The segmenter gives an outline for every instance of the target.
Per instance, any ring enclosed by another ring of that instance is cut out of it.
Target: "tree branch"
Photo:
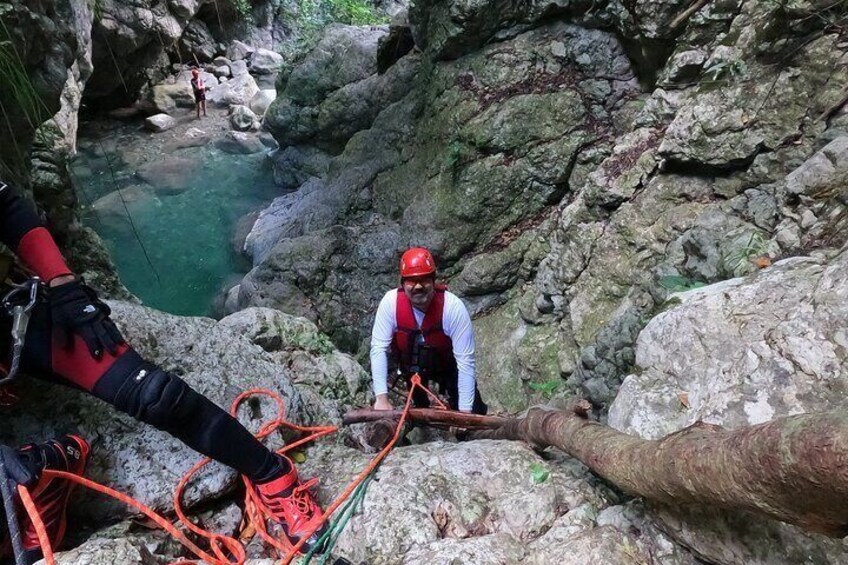
[[[534,408],[524,417],[509,420],[502,428],[473,433],[472,438],[523,440],[540,446],[554,446],[583,462],[593,471],[625,491],[649,500],[671,505],[704,504],[749,511],[833,537],[848,536],[848,410],[793,416],[758,425],[735,430],[699,423],[658,440],[646,440],[625,434],[587,419],[577,411],[550,410]]]

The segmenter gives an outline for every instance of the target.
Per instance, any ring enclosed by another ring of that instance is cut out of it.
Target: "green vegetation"
[[[303,57],[317,42],[320,38],[322,30],[331,23],[341,23],[351,25],[378,25],[388,23],[388,17],[377,9],[367,0],[296,0],[291,3],[280,7],[280,19],[290,26],[296,35],[298,40],[286,46],[281,54],[285,57],[289,64],[293,64]]]
[[[550,399],[555,394],[562,384],[562,380],[554,378],[541,383],[531,382],[529,383],[529,387],[533,390],[541,393],[546,399]]]
[[[0,117],[3,121],[3,129],[9,132],[13,154],[3,154],[0,160],[0,173],[4,178],[13,182],[25,176],[28,163],[26,156],[27,148],[17,146],[14,133],[20,130],[20,119],[24,120],[31,131],[35,131],[51,114],[29,77],[23,61],[15,46],[14,41],[3,18],[6,14],[0,11],[0,81],[4,85],[0,97]]]
[[[544,466],[539,463],[532,463],[530,466],[530,471],[532,480],[534,484],[540,484],[544,482],[549,478],[550,474],[548,470]]]
[[[746,75],[748,71],[746,63],[741,60],[735,60],[733,61],[720,61],[712,65],[704,71],[705,76],[711,81],[716,81],[725,80],[734,81]]]
[[[706,283],[701,281],[696,281],[680,275],[670,275],[659,278],[659,285],[671,292],[682,292],[706,286]]]
[[[302,332],[296,331],[291,333],[283,331],[281,335],[287,342],[291,346],[297,349],[303,349],[313,354],[324,355],[331,353],[336,349],[329,337],[323,333],[310,331]]]
[[[733,249],[723,257],[723,266],[725,271],[732,276],[742,276],[754,270],[752,260],[766,254],[768,250],[768,241],[762,232],[752,232],[746,243]]]

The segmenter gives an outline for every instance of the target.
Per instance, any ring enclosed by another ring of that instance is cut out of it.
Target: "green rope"
[[[350,519],[354,514],[364,499],[365,493],[368,485],[375,475],[377,469],[375,468],[354,491],[334,520],[332,520],[327,530],[318,540],[310,551],[304,555],[304,560],[301,565],[309,565],[316,551],[323,546],[323,542],[327,539],[327,544],[316,565],[324,565],[330,557],[332,551]]]

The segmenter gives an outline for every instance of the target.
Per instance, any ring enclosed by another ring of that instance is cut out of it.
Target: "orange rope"
[[[182,496],[192,476],[212,460],[205,457],[190,469],[180,480],[174,495],[174,507],[179,521],[195,534],[206,539],[214,555],[209,554],[194,543],[173,524],[150,508],[127,495],[78,475],[61,471],[45,470],[42,476],[65,479],[115,498],[138,510],[174,537],[197,557],[212,565],[242,565],[246,559],[245,548],[239,540],[202,529],[191,521],[182,508]],[[270,545],[285,555],[281,563],[287,565],[298,555],[303,545],[377,467],[393,448],[400,437],[412,402],[412,394],[416,388],[421,388],[443,409],[447,409],[443,402],[426,387],[421,384],[420,376],[416,373],[412,378],[404,408],[393,437],[383,450],[357,476],[324,512],[318,525],[293,546],[284,538],[278,539],[268,533],[262,508],[252,484],[246,477],[241,476],[246,488],[245,502],[245,514],[256,532]],[[246,398],[255,395],[268,395],[278,404],[278,413],[276,417],[262,426],[254,436],[261,439],[281,427],[308,433],[306,437],[291,443],[278,450],[282,454],[311,441],[338,431],[336,426],[301,426],[285,420],[285,405],[281,396],[273,391],[262,389],[251,389],[240,394],[233,402],[230,412],[235,418],[239,407]],[[25,509],[36,529],[46,565],[56,565],[51,543],[37,509],[27,489],[19,485],[18,490]],[[186,565],[196,563],[190,560],[180,560],[171,565]]]

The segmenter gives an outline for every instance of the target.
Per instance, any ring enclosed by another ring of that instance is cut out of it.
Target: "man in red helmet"
[[[199,70],[196,68],[192,70],[192,78],[190,82],[193,92],[196,104],[197,115],[197,119],[199,119],[201,110],[202,109],[204,117],[207,116],[206,109],[206,91],[208,90],[200,74]]]
[[[451,409],[482,414],[487,413],[487,406],[483,401],[476,384],[474,355],[475,345],[470,315],[461,300],[442,285],[435,284],[436,264],[428,249],[416,247],[405,251],[400,262],[401,286],[386,293],[378,307],[372,332],[370,355],[373,387],[376,398],[374,408],[378,410],[391,410],[392,406],[388,399],[388,359],[390,351],[400,370],[407,378],[416,373],[420,375],[424,384],[437,383],[446,395]],[[412,397],[416,407],[429,407],[429,397],[419,389]]]
[[[11,186],[0,182],[0,242],[16,253],[22,264],[0,275],[0,295],[11,299],[9,278],[24,279],[34,273],[43,281],[35,287],[25,341],[17,356],[21,371],[81,389],[139,420],[171,434],[191,448],[234,469],[247,477],[270,521],[278,526],[293,544],[306,536],[305,551],[314,547],[326,527],[321,520],[322,513],[289,458],[270,451],[227,412],[190,387],[185,381],[142,358],[124,339],[110,317],[110,309],[81,278],[72,273],[48,230],[44,227],[32,203]],[[66,480],[38,477],[44,468],[82,474],[88,458],[89,444],[74,435],[14,450],[0,444],[0,453],[13,480],[31,487],[34,500],[42,514],[53,544],[58,546],[65,532],[65,505],[70,486]],[[35,557],[40,549],[32,522],[25,518],[22,527],[24,548]],[[0,308],[0,352],[9,351],[13,320]],[[0,379],[12,369],[0,355]],[[4,558],[4,529],[0,521],[0,559]]]

